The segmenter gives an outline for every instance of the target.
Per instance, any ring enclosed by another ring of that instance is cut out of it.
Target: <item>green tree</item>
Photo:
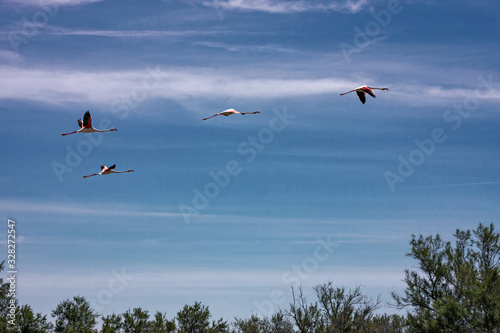
[[[124,333],[144,333],[148,332],[149,326],[149,316],[148,311],[144,310],[140,308],[134,308],[132,312],[129,310],[122,315],[123,319],[123,323],[122,328]]]
[[[414,331],[422,332],[500,332],[500,234],[495,232],[493,224],[488,227],[483,226],[481,222],[475,231],[456,230],[454,245],[441,239],[440,235],[424,237],[412,235],[411,250],[407,255],[418,262],[418,270],[405,270],[405,282],[407,286],[404,295],[392,294],[398,308],[410,308],[408,316],[408,324]]]
[[[308,304],[306,299],[303,294],[302,286],[299,286],[297,296],[295,290],[292,286],[292,303],[290,303],[289,308],[286,312],[288,316],[292,318],[297,328],[300,333],[317,333],[324,332],[325,326],[323,321],[322,314],[319,308],[317,303],[312,304]]]
[[[266,318],[262,319],[255,315],[251,315],[250,319],[245,319],[235,318],[235,321],[233,322],[231,332],[234,333],[289,333],[293,332],[293,324],[288,318],[286,314],[280,311],[271,316],[270,318]]]
[[[85,300],[85,298],[81,296],[75,296],[72,301],[68,299],[58,304],[57,308],[52,311],[52,316],[56,318],[55,327],[55,332],[72,333],[90,333],[97,332],[94,328],[98,315],[90,306],[89,302]]]
[[[235,320],[232,324],[231,333],[259,333],[266,332],[267,329],[267,325],[266,321],[260,318],[256,314],[252,314],[250,318],[248,319],[235,318]]]
[[[166,333],[175,332],[175,328],[176,328],[174,320],[170,321],[168,320],[165,313],[157,312],[154,319],[150,323],[150,332],[159,333]]]
[[[10,285],[8,282],[4,282],[3,278],[0,278],[0,332],[7,331],[8,323],[9,304],[11,299],[8,295],[9,293]],[[4,271],[5,265],[5,260],[0,263],[0,272]]]
[[[404,317],[397,315],[377,314],[370,319],[364,326],[362,332],[379,333],[396,333],[411,332],[407,328],[406,321]]]
[[[229,332],[229,328],[226,320],[225,322],[222,317],[217,321],[213,321],[208,331],[208,333],[227,333]]]
[[[228,331],[228,327],[227,322],[222,319],[222,318],[217,321],[210,324],[210,319],[211,315],[208,306],[203,306],[200,302],[196,302],[191,306],[185,305],[182,310],[177,313],[178,331],[180,333],[223,333]]]
[[[314,289],[316,292],[324,319],[327,332],[362,332],[364,327],[369,323],[375,312],[380,306],[380,296],[375,302],[361,292],[361,288],[358,286],[353,290],[347,290],[343,287],[334,288],[332,281],[324,284],[316,286]]]
[[[52,324],[47,321],[47,316],[39,313],[35,314],[29,305],[19,306],[17,304],[17,299],[9,296],[10,288],[10,283],[6,282],[4,283],[2,278],[0,278],[0,332],[14,332],[29,333],[33,332],[40,333],[50,332],[54,328]],[[7,314],[10,314],[11,306],[14,306],[14,320]],[[5,261],[0,262],[0,272],[4,270]],[[15,303],[11,303],[11,299],[15,301]]]
[[[102,318],[103,322],[101,330],[102,333],[117,333],[121,332],[122,324],[123,326],[122,319],[122,318],[120,314],[111,314],[113,315],[108,315]]]
[[[283,311],[278,311],[278,312],[272,315],[271,318],[267,319],[266,320],[268,328],[267,332],[272,333],[288,333],[293,332],[293,324],[288,318],[285,313],[281,312]]]
[[[12,332],[27,333],[42,333],[51,332],[53,327],[52,323],[48,322],[47,315],[43,315],[39,313],[35,314],[32,310],[31,306],[27,305],[23,305],[22,307],[17,307],[16,312],[16,318],[15,322],[16,324],[12,331]]]

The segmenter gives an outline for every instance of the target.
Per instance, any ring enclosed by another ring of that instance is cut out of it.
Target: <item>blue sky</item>
[[[17,220],[18,293],[20,302],[48,315],[61,301],[82,294],[101,314],[121,313],[132,307],[165,312],[170,319],[185,305],[202,300],[217,318],[249,317],[253,313],[264,315],[288,305],[291,285],[302,284],[310,300],[314,300],[312,286],[330,281],[350,288],[360,283],[366,293],[390,302],[390,292],[402,290],[404,269],[416,264],[405,257],[412,234],[441,234],[449,239],[456,228],[474,229],[479,222],[496,224],[500,216],[499,138],[500,72],[498,38],[500,5],[490,1],[455,1],[453,6],[436,0],[388,1],[354,0],[345,1],[205,0],[169,1],[53,0],[39,1],[3,0],[0,19],[0,95],[2,164],[0,211],[5,223],[5,239],[8,217]],[[96,128],[116,127],[119,131],[94,135],[59,135],[77,129],[77,120],[89,109]],[[363,84],[390,88],[361,104],[355,94],[338,95]],[[116,164],[117,170],[134,169],[134,173],[85,178],[81,176],[98,172],[101,164]],[[205,118],[228,108],[262,112],[257,115]]]

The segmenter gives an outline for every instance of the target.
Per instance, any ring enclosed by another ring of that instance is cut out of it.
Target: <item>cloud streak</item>
[[[301,0],[289,1],[265,0],[228,0],[224,1],[216,0],[211,1],[203,1],[202,4],[206,6],[210,6],[220,10],[260,11],[275,14],[286,14],[319,11],[339,11],[355,13],[360,11],[367,2],[367,0],[329,1],[305,1]]]
[[[14,4],[20,6],[70,6],[85,5],[97,2],[104,1],[102,0],[41,0],[43,1],[37,0],[6,0],[7,3]]]
[[[226,35],[234,32],[229,31],[205,30],[184,30],[180,31],[170,30],[97,30],[71,29],[52,27],[43,33],[47,35],[70,36],[89,36],[108,37],[131,38],[146,38],[150,37],[152,38],[157,37],[159,38],[169,36],[177,37],[196,36]]]
[[[288,291],[291,286],[283,281],[283,274],[288,270],[247,270],[207,269],[185,270],[172,269],[166,271],[153,267],[131,267],[126,270],[128,275],[133,276],[135,281],[141,281],[137,285],[133,283],[128,290],[135,297],[146,285],[150,290],[145,294],[155,294],[154,290],[160,290],[169,295],[173,294],[185,295],[189,289],[195,295],[202,291],[207,294],[218,293],[229,289],[246,290],[250,288],[280,288]],[[378,267],[374,268],[366,267],[334,267],[323,266],[319,271],[304,282],[304,287],[311,287],[317,284],[333,280],[339,285],[352,286],[359,283],[368,288],[379,287],[389,288],[403,286],[402,279],[404,273],[403,269]],[[34,292],[39,287],[53,289],[74,289],[74,283],[75,279],[82,281],[80,288],[88,290],[106,283],[105,272],[100,273],[83,271],[78,273],[60,274],[44,273],[38,272],[34,277],[25,272],[24,279]],[[170,281],[166,286],[165,281]]]
[[[227,71],[200,68],[162,69],[158,66],[154,69],[114,71],[97,71],[93,72],[77,70],[22,69],[18,67],[0,67],[0,74],[4,79],[0,85],[0,99],[28,100],[52,104],[61,104],[75,102],[87,102],[109,104],[121,96],[133,93],[134,87],[140,87],[150,71],[154,71],[155,78],[159,84],[148,92],[148,97],[169,99],[179,101],[191,98],[204,98],[215,99],[231,97],[246,98],[275,98],[333,93],[346,86],[352,86],[352,82],[337,78],[296,78],[256,77],[250,74],[240,73],[237,77]]]
[[[182,214],[157,211],[149,211],[129,209],[124,209],[120,206],[116,206],[116,210],[108,207],[100,207],[95,204],[82,205],[69,203],[70,204],[49,203],[51,202],[42,203],[38,203],[27,201],[0,200],[0,211],[11,212],[29,212],[46,213],[78,215],[109,216],[124,217],[122,216],[149,217],[167,218],[174,217],[180,217]],[[90,210],[87,208],[91,205],[95,208]]]
[[[420,188],[439,187],[451,187],[470,186],[490,185],[493,185],[500,184],[500,181],[497,181],[493,182],[479,182],[465,183],[445,184],[437,185],[417,186],[411,187],[414,188]]]
[[[193,98],[203,98],[213,100],[232,98],[245,99],[262,99],[289,98],[327,94],[335,95],[359,84],[358,80],[340,77],[314,77],[298,76],[292,72],[264,70],[265,68],[250,70],[240,69],[236,77],[233,70],[188,67],[164,69],[158,65],[154,68],[147,68],[140,70],[89,71],[69,69],[28,69],[14,65],[10,66],[0,66],[0,74],[3,79],[0,85],[0,99],[31,101],[63,106],[69,103],[92,103],[110,106],[117,99],[139,93],[138,90],[148,78],[156,80],[147,93],[148,98],[168,99],[181,103]],[[450,88],[414,84],[411,95],[407,90],[393,89],[383,98],[408,104],[431,105],[445,105],[468,96],[474,96],[476,90],[471,87],[463,87]],[[497,102],[500,98],[489,91],[480,96],[482,100]],[[396,83],[388,85],[397,87],[402,85]]]

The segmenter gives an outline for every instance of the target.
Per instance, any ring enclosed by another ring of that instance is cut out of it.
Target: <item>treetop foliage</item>
[[[35,313],[29,305],[16,306],[16,319],[14,327],[6,321],[9,285],[0,278],[0,332],[44,333],[49,332],[82,333],[140,333],[144,332],[163,333],[285,333],[406,332],[477,332],[500,333],[500,234],[496,232],[493,224],[486,226],[481,224],[474,230],[455,230],[453,242],[443,240],[439,234],[433,236],[413,235],[410,243],[411,249],[406,255],[415,260],[417,264],[414,269],[406,269],[404,280],[406,288],[402,294],[392,293],[395,308],[408,311],[405,316],[381,314],[376,313],[381,306],[380,296],[374,300],[363,294],[360,286],[350,289],[334,285],[332,281],[313,287],[317,299],[310,303],[305,297],[301,286],[291,289],[292,300],[288,307],[268,317],[262,317],[252,314],[249,319],[235,318],[231,324],[221,318],[213,321],[209,308],[200,302],[184,306],[173,319],[168,319],[166,313],[156,312],[152,317],[147,311],[140,308],[129,309],[125,313],[100,316],[83,296],[78,296],[62,301],[51,313],[55,323],[49,322],[46,315]],[[99,317],[103,321],[100,330],[96,328]],[[0,262],[0,272],[4,269],[4,262]]]

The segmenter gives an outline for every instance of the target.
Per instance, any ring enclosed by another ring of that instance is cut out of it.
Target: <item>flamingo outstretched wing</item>
[[[104,164],[102,165],[101,166],[101,172],[92,174],[90,175],[83,176],[83,178],[86,178],[99,175],[106,175],[114,173],[122,173],[129,172],[133,172],[135,171],[131,169],[123,171],[114,171],[116,164],[111,165],[113,166],[108,167]]]
[[[366,100],[366,96],[364,91],[356,91],[357,95],[362,103],[365,104]]]
[[[113,171],[113,173],[123,173],[134,172],[134,170],[132,169],[127,169],[129,170],[119,171]]]
[[[341,93],[340,95],[344,95],[348,94],[352,92],[356,92],[357,95],[362,103],[365,104],[366,100],[366,94],[370,95],[371,97],[376,98],[376,96],[373,91],[373,89],[382,90],[388,90],[388,88],[381,88],[371,87],[364,85],[366,86],[361,86],[345,93]]]
[[[256,114],[261,113],[259,111],[255,111],[253,112],[240,112],[241,115],[250,114]]]
[[[364,87],[362,88],[364,92],[365,92],[374,98],[376,98],[375,94],[374,94],[373,90],[368,87]]]
[[[92,118],[89,111],[87,110],[84,115],[83,123],[83,127],[92,127]]]

